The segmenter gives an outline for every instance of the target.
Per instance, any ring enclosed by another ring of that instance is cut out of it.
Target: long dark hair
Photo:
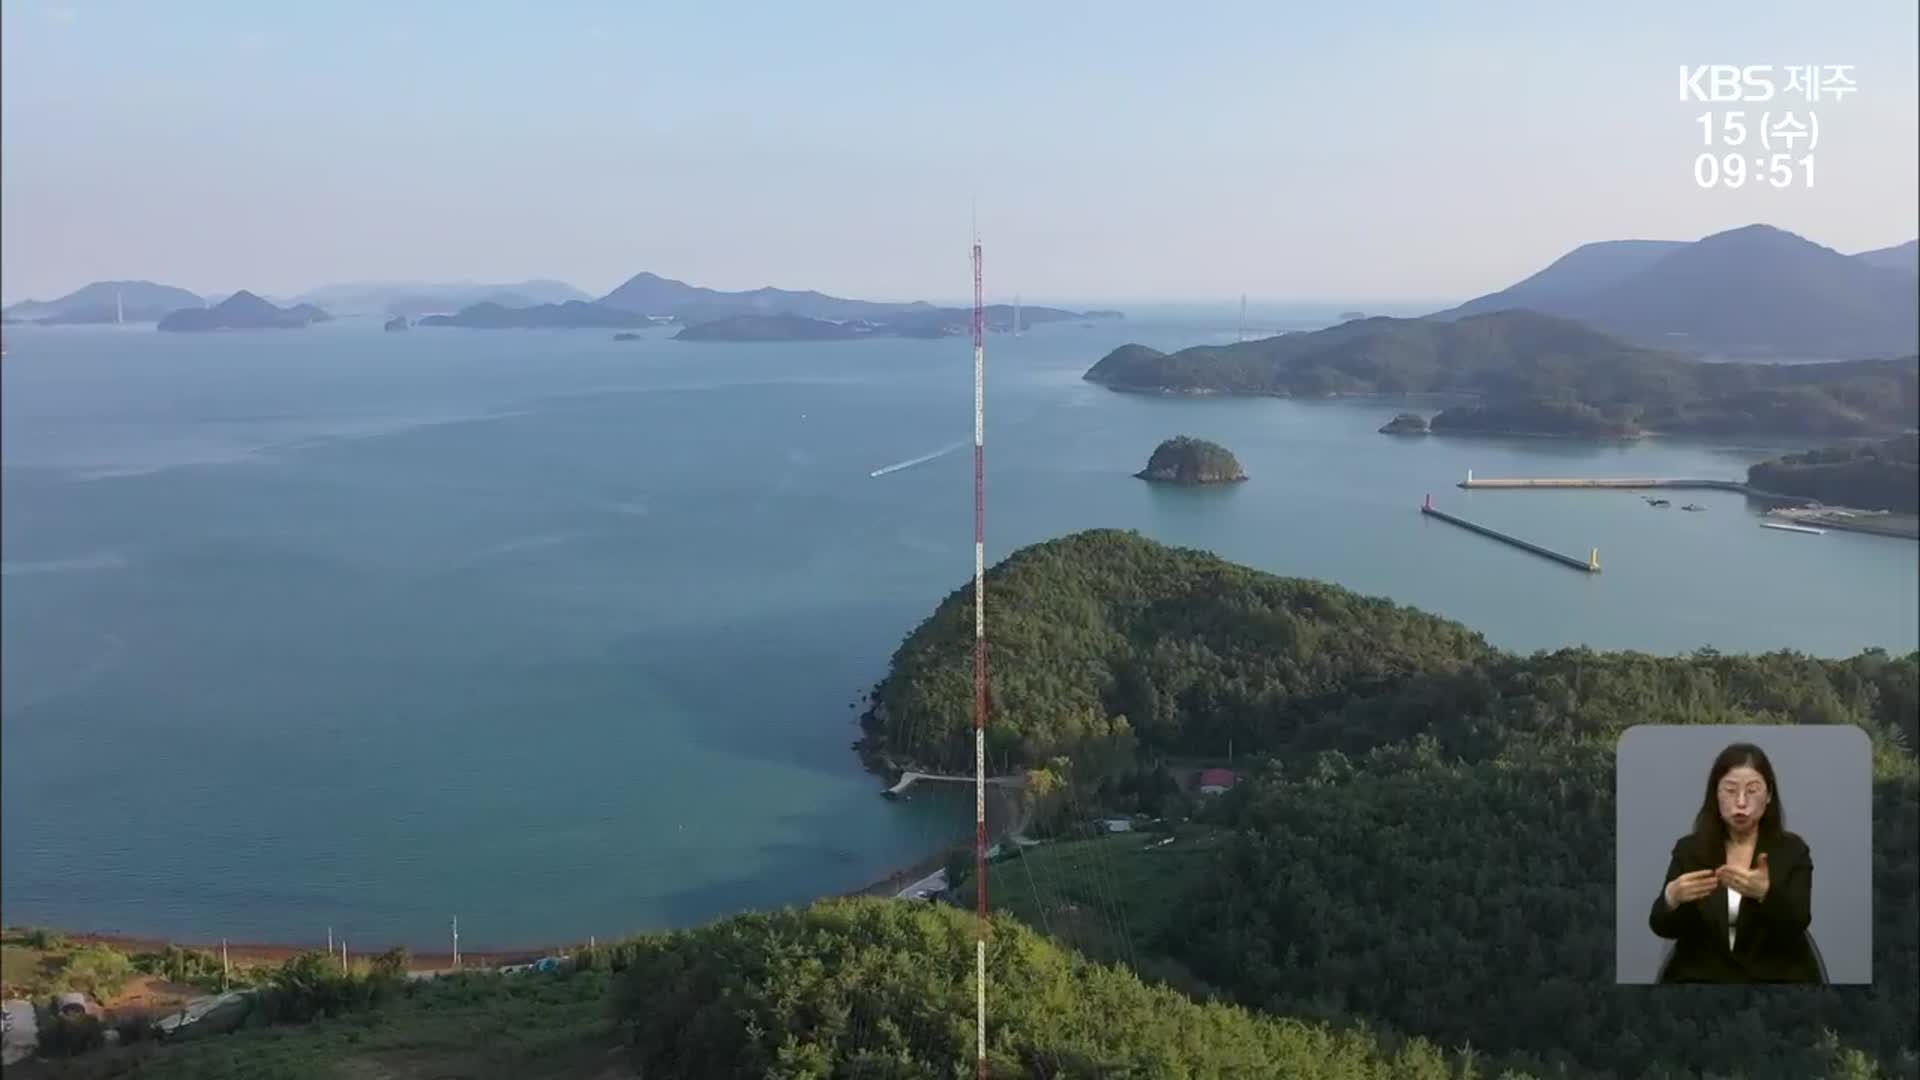
[[[1768,804],[1757,826],[1760,837],[1770,840],[1776,838],[1784,831],[1784,806],[1774,769],[1765,752],[1757,746],[1749,743],[1737,743],[1728,746],[1715,758],[1709,772],[1701,806],[1694,821],[1693,834],[1697,841],[1716,852],[1724,847],[1727,837],[1726,826],[1719,812],[1717,790],[1720,781],[1732,769],[1743,766],[1753,767],[1764,779],[1768,792]]]

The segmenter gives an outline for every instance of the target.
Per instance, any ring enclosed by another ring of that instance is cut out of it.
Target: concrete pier
[[[894,798],[902,796],[917,782],[930,781],[972,784],[976,781],[973,776],[932,774],[913,771],[904,771],[896,783],[882,792],[883,796]],[[986,785],[1024,787],[1025,773],[1013,775],[992,776],[985,779]]]
[[[1760,493],[1741,482],[1702,479],[1596,478],[1474,478],[1471,473],[1458,486],[1464,489],[1555,489],[1578,488],[1623,489],[1715,489],[1766,497],[1766,493]]]
[[[1596,547],[1586,561],[1560,553],[1465,519],[1446,513],[1435,508],[1429,495],[1421,508],[1423,514],[1436,518],[1584,572],[1597,573],[1601,570]]]

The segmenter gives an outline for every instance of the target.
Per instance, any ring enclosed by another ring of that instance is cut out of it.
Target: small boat
[[[1683,511],[1697,512],[1704,511],[1706,508],[1700,505],[1689,503],[1682,507]]]
[[[1649,505],[1655,507],[1666,507],[1670,506],[1670,501],[1663,498],[1653,498],[1648,500]]]
[[[1824,535],[1826,530],[1807,526],[1782,522],[1767,521],[1761,523],[1761,528],[1815,535]]]

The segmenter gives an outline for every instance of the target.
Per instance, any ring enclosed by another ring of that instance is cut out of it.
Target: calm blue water
[[[327,925],[364,943],[437,941],[456,911],[467,943],[515,944],[672,925],[854,887],[967,832],[965,813],[936,797],[887,805],[850,754],[856,696],[877,678],[899,639],[971,573],[971,456],[963,448],[875,478],[872,471],[970,441],[970,349],[965,341],[754,345],[614,343],[606,333],[419,331],[394,336],[359,320],[293,333],[175,336],[135,330],[10,328],[1,386],[5,569],[0,636],[5,920],[212,938],[321,938]],[[1397,404],[1163,399],[1112,394],[1079,380],[1086,366],[1127,339],[1167,347],[1232,337],[1233,315],[1211,327],[1169,324],[1050,327],[990,342],[989,557],[1074,529],[1116,525],[1285,574],[1323,578],[1463,620],[1507,648],[1798,649],[1826,655],[1916,647],[1920,580],[1914,543],[1836,533],[1815,537],[1761,531],[1741,498],[1701,492],[1707,514],[1649,510],[1632,493],[1463,493],[1463,474],[1738,475],[1767,449],[1664,443],[1624,447],[1507,440],[1397,440],[1374,433]],[[1182,432],[1231,446],[1254,479],[1226,491],[1167,491],[1131,478],[1158,440]],[[1598,546],[1606,573],[1582,575],[1417,515],[1427,491],[1445,507],[1571,552]]]

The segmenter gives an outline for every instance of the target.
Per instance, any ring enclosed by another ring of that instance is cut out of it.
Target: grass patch
[[[9,941],[0,945],[0,992],[9,997],[36,997],[51,993],[53,980],[65,960],[47,950]]]
[[[1838,518],[1821,515],[1807,515],[1806,523],[1828,528],[1913,539],[1920,538],[1920,516],[1909,514],[1889,513]]]
[[[1165,942],[1178,925],[1186,896],[1196,879],[1212,872],[1213,858],[1224,831],[1211,826],[1187,824],[1170,833],[1133,832],[1043,844],[989,867],[989,889],[994,907],[1094,959],[1128,965],[1142,975],[1204,998],[1218,993],[1168,956]],[[1155,847],[1168,836],[1174,837],[1173,843]]]
[[[297,1080],[347,1080],[364,1077],[553,1080],[598,1077],[623,1062],[606,1006],[607,976],[599,971],[558,975],[470,975],[420,981],[409,986],[403,997],[381,1008],[309,1024],[254,1029],[172,1045],[146,1044],[101,1052],[66,1062],[35,1062],[17,1075],[55,1080],[106,1080],[128,1076],[149,1080],[230,1080],[267,1076]]]
[[[41,997],[71,990],[83,991],[98,1000],[108,1000],[121,991],[135,974],[127,955],[106,946],[75,943],[55,933],[41,930],[10,929],[0,935],[0,992],[10,997]]]

